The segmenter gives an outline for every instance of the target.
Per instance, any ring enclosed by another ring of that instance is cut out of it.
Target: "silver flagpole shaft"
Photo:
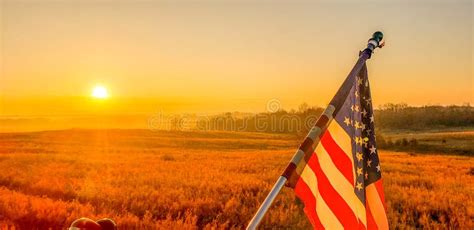
[[[279,178],[261,205],[259,209],[255,215],[249,223],[246,229],[249,230],[255,230],[261,221],[271,205],[278,194],[285,184],[287,180],[285,177],[281,176]]]
[[[342,107],[343,100],[338,100],[340,96],[343,98],[347,97],[348,89],[350,85],[350,77],[356,75],[360,70],[365,62],[371,55],[374,49],[380,47],[380,48],[385,44],[382,42],[383,34],[378,31],[373,34],[372,39],[369,39],[367,47],[361,54],[357,62],[340,88],[331,102],[330,105],[320,117],[316,123],[316,127],[322,120],[323,127],[320,127],[320,134],[324,133],[328,121],[332,119],[333,114],[337,114],[338,110]],[[287,181],[289,176],[296,167],[297,164],[303,156],[298,152],[303,150],[299,149],[294,155],[292,160],[283,174],[277,181],[252,219],[249,223],[246,229],[249,230],[255,230],[261,221],[276,197],[279,193]],[[321,118],[325,115],[328,119],[326,112],[331,106],[330,113],[331,118],[325,121]],[[307,137],[307,138],[312,135],[311,130]]]

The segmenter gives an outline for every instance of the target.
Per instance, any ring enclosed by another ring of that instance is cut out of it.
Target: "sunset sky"
[[[303,102],[313,105],[323,106],[328,103],[357,59],[358,51],[364,48],[367,40],[374,31],[381,30],[385,34],[386,46],[375,53],[368,63],[373,99],[376,105],[403,102],[414,105],[435,104],[461,104],[474,102],[473,63],[473,6],[472,1],[356,1],[161,1],[98,1],[86,0],[42,1],[2,0],[1,5],[1,72],[0,79],[1,115],[50,115],[84,113],[105,110],[111,113],[145,113],[158,110],[173,112],[211,112],[234,111],[257,112],[264,111],[268,99],[279,99],[283,108],[295,108]],[[93,88],[99,84],[107,88],[109,97],[100,102],[90,96]]]

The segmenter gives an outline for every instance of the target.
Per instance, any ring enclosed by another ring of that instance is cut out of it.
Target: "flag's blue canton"
[[[355,185],[355,192],[364,205],[365,203],[365,187],[381,178],[381,173],[375,139],[374,120],[371,97],[366,65],[364,65],[358,75],[352,78],[353,83],[349,94],[340,110],[335,117],[335,121],[348,133],[352,140],[352,153],[354,161],[354,171],[356,176]]]

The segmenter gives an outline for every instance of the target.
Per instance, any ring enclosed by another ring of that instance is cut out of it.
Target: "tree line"
[[[305,134],[310,129],[324,109],[319,107],[309,106],[305,102],[296,110],[279,110],[275,112],[267,112],[255,114],[227,113],[211,116],[192,118],[195,125],[194,129],[201,130],[236,131],[256,132]],[[409,106],[406,104],[385,104],[374,111],[376,127],[379,130],[422,130],[452,128],[467,127],[474,127],[474,108],[468,104],[460,106],[458,105],[446,106],[428,105],[419,107]],[[177,117],[174,122],[174,125],[183,125]]]

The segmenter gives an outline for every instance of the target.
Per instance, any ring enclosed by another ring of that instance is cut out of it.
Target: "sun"
[[[91,96],[95,98],[104,99],[109,97],[109,95],[106,88],[102,86],[98,85],[93,88]]]

